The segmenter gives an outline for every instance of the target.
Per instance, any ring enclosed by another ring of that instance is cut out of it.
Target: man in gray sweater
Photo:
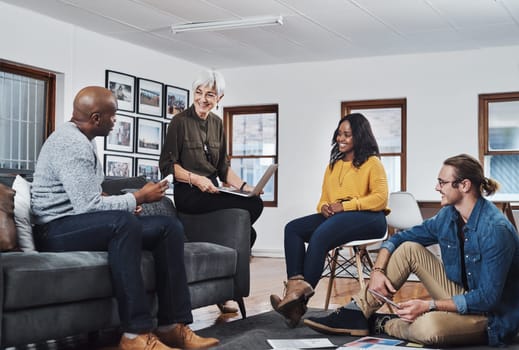
[[[108,251],[113,286],[124,333],[118,347],[124,350],[150,349],[161,350],[173,347],[190,348],[205,348],[218,344],[218,339],[198,337],[187,325],[192,322],[191,304],[184,264],[184,228],[177,218],[166,216],[138,216],[141,204],[157,201],[164,197],[168,185],[167,181],[147,184],[137,192],[114,196],[103,196],[101,186],[104,176],[97,154],[94,138],[98,136],[106,137],[115,125],[117,102],[110,90],[100,87],[91,86],[81,90],[75,97],[72,118],[50,136],[42,147],[36,167],[31,193],[31,203],[36,225],[35,237],[39,251],[73,251],[77,250]],[[142,249],[153,251],[157,273],[158,315],[158,329],[152,332],[153,324],[140,270]]]

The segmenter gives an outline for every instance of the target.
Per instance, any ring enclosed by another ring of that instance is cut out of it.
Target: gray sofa
[[[113,294],[106,252],[93,252],[80,251],[55,253],[23,252],[3,252],[0,256],[0,299],[2,303],[0,319],[0,348],[62,338],[119,327],[117,307]],[[242,317],[246,317],[243,299],[249,295],[250,220],[248,212],[240,209],[227,209],[198,215],[177,214],[184,225],[186,235],[185,252],[185,263],[193,309],[230,300],[238,301]],[[142,271],[154,316],[156,313],[155,276],[151,252],[143,252]]]

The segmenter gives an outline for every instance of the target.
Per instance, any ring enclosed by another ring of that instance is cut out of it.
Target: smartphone
[[[169,175],[165,177],[162,181],[166,181],[166,180],[170,183],[168,184],[172,184],[173,180],[173,176],[174,175],[170,174]]]
[[[394,307],[398,309],[401,309],[401,307],[393,301],[380,293],[374,290],[370,289],[368,289],[368,291],[379,299],[380,299]]]
[[[169,189],[172,189],[173,187],[173,179],[174,179],[172,174],[170,174],[164,178],[161,182],[168,181],[169,187]]]

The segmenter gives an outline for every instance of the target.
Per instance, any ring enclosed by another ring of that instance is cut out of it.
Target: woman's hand
[[[243,186],[242,190],[246,192],[252,192],[254,189],[254,187],[247,184],[244,185],[246,186]],[[261,194],[265,193],[262,190]]]
[[[137,205],[134,211],[134,215],[139,216],[142,211],[142,207],[141,205]]]
[[[330,207],[333,213],[338,213],[344,211],[343,208],[342,203],[332,203],[331,202]]]
[[[329,204],[324,204],[321,208],[321,214],[326,218],[328,218],[334,214],[332,209],[331,208]]]
[[[196,176],[196,181],[195,185],[199,188],[200,191],[205,192],[212,193],[216,193],[219,191],[218,190],[214,185],[210,179],[204,176]]]
[[[321,208],[321,213],[324,217],[328,218],[332,216],[336,213],[342,212],[343,210],[342,204],[340,203],[333,203],[329,204],[324,204]]]

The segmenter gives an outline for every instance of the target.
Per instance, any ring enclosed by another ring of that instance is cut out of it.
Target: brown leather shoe
[[[306,313],[307,309],[306,302],[294,303],[290,306],[284,308],[280,310],[278,306],[281,301],[280,297],[276,295],[271,295],[270,298],[271,304],[275,311],[276,311],[285,317],[285,322],[289,328],[295,328],[299,323],[303,315]]]
[[[237,308],[227,304],[227,302],[225,303],[220,303],[216,304],[222,314],[233,313],[237,313],[238,311],[238,309]]]
[[[211,347],[217,345],[219,342],[219,340],[215,338],[204,338],[197,335],[191,330],[189,326],[182,324],[176,324],[172,330],[165,332],[156,331],[156,334],[161,341],[169,346],[182,348],[185,349],[202,349]]]
[[[135,339],[131,339],[123,335],[121,338],[118,348],[120,350],[181,350],[169,347],[160,342],[158,338],[152,333],[147,334],[140,334]]]

